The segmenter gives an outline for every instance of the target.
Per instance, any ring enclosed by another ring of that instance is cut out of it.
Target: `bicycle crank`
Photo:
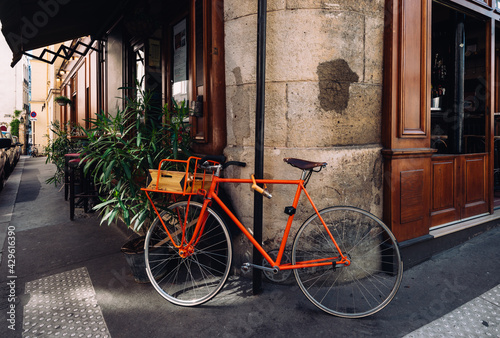
[[[271,268],[253,264],[246,262],[248,263],[244,263],[241,267],[242,272],[245,273],[249,272],[251,268],[254,268],[270,272],[276,274],[280,271],[278,267],[273,267]]]
[[[270,281],[276,283],[282,283],[286,281],[290,276],[292,274],[292,270],[281,270],[277,273],[264,271],[264,276]],[[284,251],[281,261],[282,264],[291,264],[291,260],[289,255]],[[279,252],[276,248],[268,252],[269,255],[275,262]],[[271,267],[269,263],[266,259],[262,259],[262,265],[265,267]]]

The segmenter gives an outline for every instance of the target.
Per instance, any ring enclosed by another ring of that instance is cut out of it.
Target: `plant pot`
[[[122,253],[124,253],[126,260],[129,265],[135,280],[138,283],[149,283],[149,279],[147,275],[145,262],[144,251],[145,236],[141,236],[130,241],[124,244],[121,249]]]
[[[141,236],[130,241],[124,244],[121,249],[131,269],[134,279],[138,283],[149,283],[150,281],[147,274],[146,269],[144,246],[145,240],[145,236]],[[162,268],[155,271],[155,279],[160,279],[169,271],[177,266],[178,262],[173,259],[169,259],[169,263],[165,264],[162,264]],[[168,246],[164,245],[152,250],[153,252],[158,254],[163,257],[172,254]]]

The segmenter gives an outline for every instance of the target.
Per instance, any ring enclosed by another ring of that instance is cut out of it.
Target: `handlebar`
[[[226,161],[226,157],[222,155],[208,155],[201,158],[199,162],[203,165],[205,162],[209,161],[216,162],[222,164]]]
[[[246,162],[232,161],[224,162],[226,161],[226,157],[222,155],[218,156],[214,155],[209,155],[204,157],[198,162],[200,162],[202,167],[206,169],[214,169],[215,164],[205,164],[208,162],[214,162],[218,163],[222,165],[222,169],[225,169],[230,166],[233,165],[241,167],[246,167]]]
[[[244,162],[234,161],[230,161],[223,164],[223,169],[225,169],[230,166],[233,165],[241,167],[246,167],[246,163]]]

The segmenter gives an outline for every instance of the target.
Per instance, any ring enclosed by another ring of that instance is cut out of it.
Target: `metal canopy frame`
[[[59,48],[56,52],[50,50],[46,48],[42,50],[39,56],[26,52],[22,53],[25,55],[33,58],[37,60],[45,62],[49,64],[53,64],[58,57],[62,58],[66,60],[70,60],[76,53],[81,56],[85,56],[89,50],[92,50],[98,52],[100,51],[92,46],[96,40],[94,38],[89,45],[80,41],[79,41],[73,46],[67,46],[63,44]],[[44,58],[47,53],[54,56],[50,59]],[[85,50],[82,52],[77,49],[81,46],[85,47]]]
[[[13,68],[23,55],[28,55],[38,60],[51,53],[50,62],[54,62],[52,56],[58,57],[69,58],[78,51],[65,46],[54,54],[47,50],[39,56],[35,55],[33,51],[37,49],[86,36],[98,39],[105,34],[107,29],[127,11],[131,2],[140,0],[85,0],[71,1],[9,0],[0,0],[0,20],[2,24],[1,31],[13,54],[11,65]],[[87,53],[91,47],[85,46]]]

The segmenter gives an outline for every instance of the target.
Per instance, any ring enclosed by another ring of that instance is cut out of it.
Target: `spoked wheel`
[[[397,242],[394,236],[383,222],[373,215],[363,210],[352,207],[332,207],[319,211],[322,217],[343,254],[350,260],[350,265],[335,266],[335,264],[324,266],[295,269],[294,273],[299,286],[308,299],[319,308],[332,315],[349,318],[356,318],[363,317],[376,313],[387,305],[394,297],[401,283],[403,272],[403,266]],[[314,213],[301,227],[297,233],[292,247],[292,263],[296,264],[302,261],[309,261],[339,256],[339,253],[330,238],[318,216]]]
[[[229,275],[232,258],[232,249],[230,235],[220,216],[208,207],[205,215],[206,219],[203,227],[201,236],[195,240],[192,247],[180,250],[174,246],[158,217],[153,223],[146,236],[145,249],[146,268],[149,279],[156,290],[167,300],[177,305],[186,306],[195,306],[206,302],[212,298],[221,290]],[[161,213],[163,221],[177,245],[181,243],[184,228],[185,242],[189,242],[193,235],[202,207],[201,203],[184,201],[172,205],[165,211]]]

